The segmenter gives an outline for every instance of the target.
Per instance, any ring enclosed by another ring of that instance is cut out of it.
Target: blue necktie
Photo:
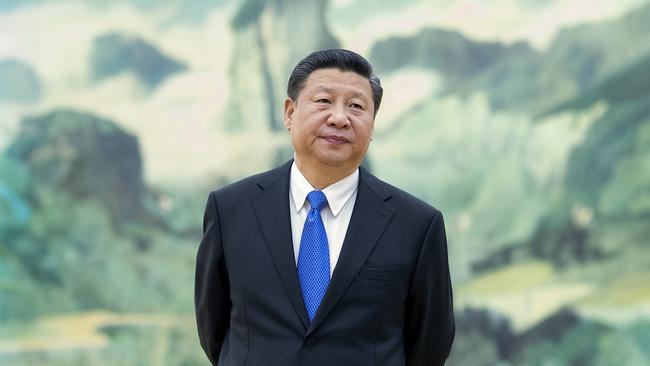
[[[321,216],[321,210],[327,203],[327,199],[322,191],[313,191],[306,195],[311,207],[304,224],[300,245],[297,266],[297,271],[308,316],[311,322],[319,306],[328,286],[330,278],[330,269],[329,252],[327,236]]]

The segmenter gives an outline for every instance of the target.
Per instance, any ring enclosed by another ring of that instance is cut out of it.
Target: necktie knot
[[[315,190],[308,193],[307,198],[311,206],[311,208],[316,210],[320,212],[325,206],[327,203],[327,199],[325,195],[322,191],[319,190]]]

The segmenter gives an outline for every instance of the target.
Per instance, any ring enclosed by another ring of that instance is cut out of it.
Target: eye
[[[351,102],[350,107],[357,109],[361,109],[362,110],[364,109],[363,106],[357,103],[352,103]]]
[[[330,102],[330,100],[326,98],[320,98],[315,101],[318,103],[324,103],[329,104]]]

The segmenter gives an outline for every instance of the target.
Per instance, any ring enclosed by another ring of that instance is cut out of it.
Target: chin
[[[330,154],[326,156],[319,156],[318,161],[325,165],[333,167],[348,167],[354,165],[356,160],[348,156],[334,156]]]
[[[330,155],[321,156],[317,156],[317,160],[324,165],[331,166],[340,166],[344,165],[349,164],[349,160],[343,157],[339,157]]]

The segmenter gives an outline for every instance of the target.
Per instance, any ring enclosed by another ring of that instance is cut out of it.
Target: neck
[[[297,158],[295,158],[295,162],[299,170],[311,185],[318,190],[321,190],[345,178],[353,173],[355,169],[359,168],[355,166],[347,167],[330,166],[321,164],[321,165],[317,167],[308,164],[304,164]]]

